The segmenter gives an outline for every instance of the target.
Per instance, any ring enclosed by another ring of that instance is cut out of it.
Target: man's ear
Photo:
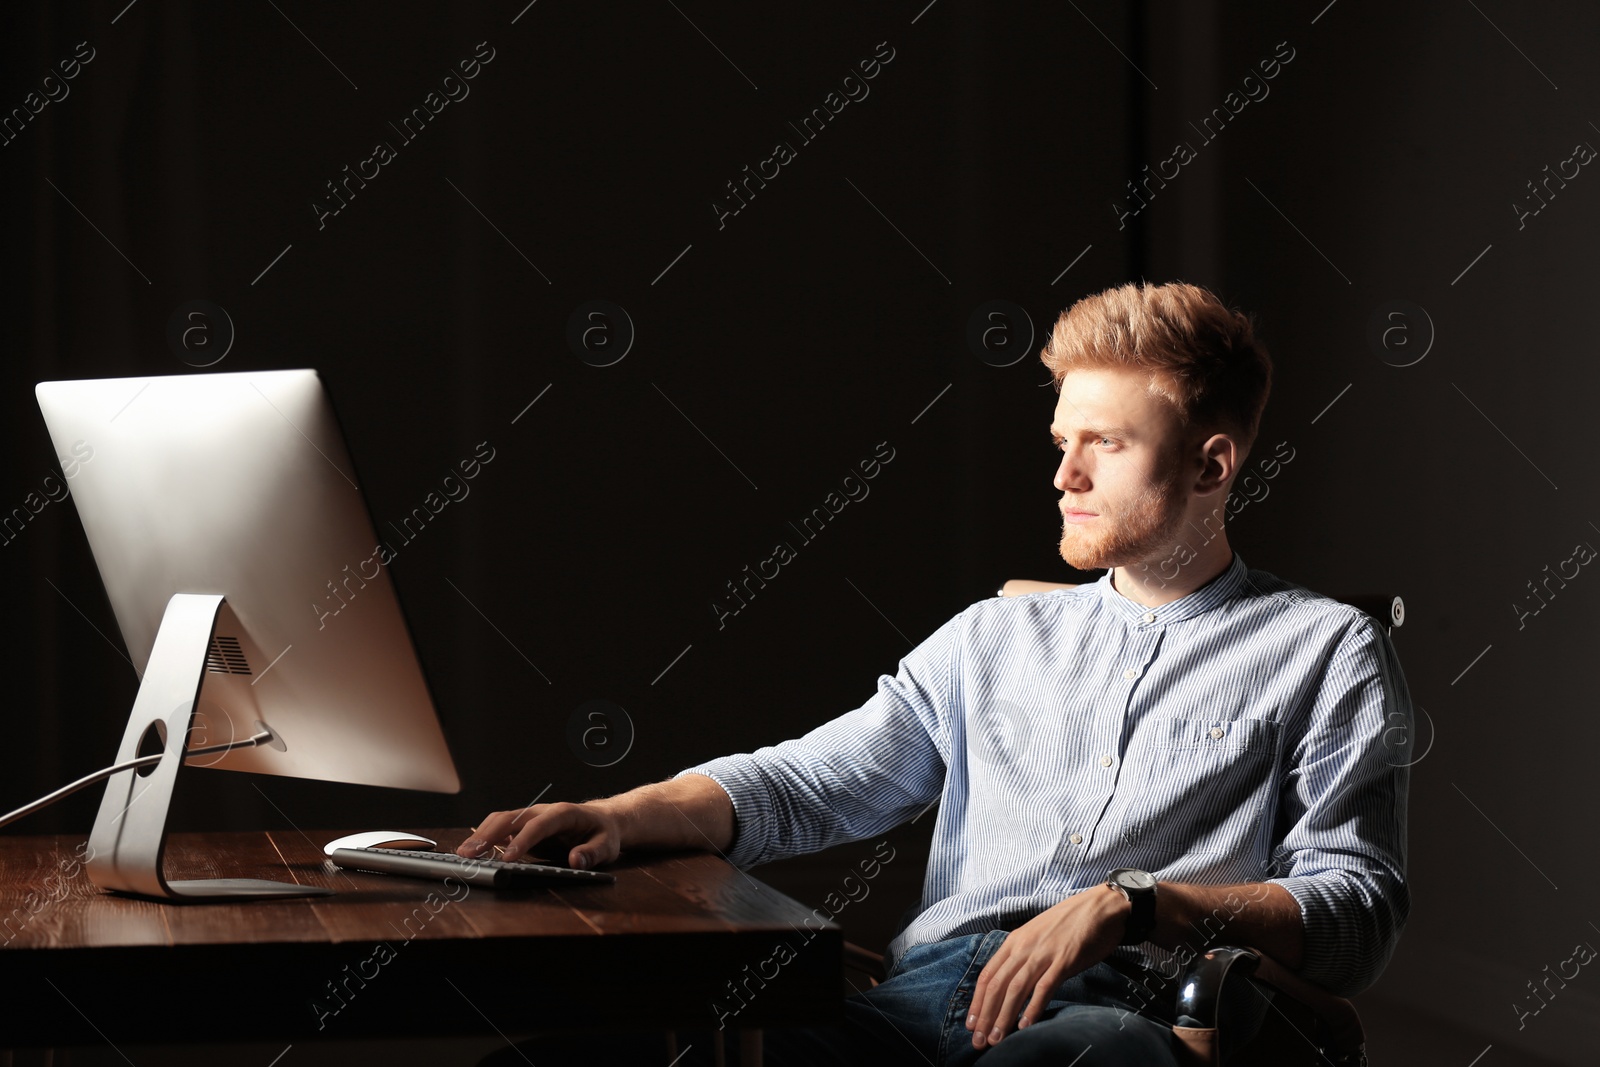
[[[1238,470],[1244,456],[1233,437],[1224,433],[1210,435],[1200,446],[1199,453],[1201,469],[1193,485],[1194,495],[1205,496],[1224,491]]]

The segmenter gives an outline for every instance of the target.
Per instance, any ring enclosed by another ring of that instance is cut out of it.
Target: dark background
[[[113,3],[7,6],[0,114],[6,115],[85,40],[96,57],[0,151],[6,270],[3,509],[19,506],[56,465],[31,389],[40,379],[186,373],[196,356],[168,344],[168,321],[194,299],[225,307],[237,336],[219,371],[315,366],[329,385],[375,518],[402,517],[484,440],[497,458],[391,567],[465,785],[453,798],[237,775],[188,774],[171,822],[176,829],[468,824],[492,809],[610,794],[718,754],[776,742],[859,705],[913,644],[1007,577],[1084,580],[1061,563],[1047,426],[1055,396],[1036,353],[1051,322],[1077,298],[1132,279],[1195,281],[1255,315],[1278,374],[1256,455],[1286,441],[1296,455],[1229,533],[1245,562],[1326,592],[1400,592],[1410,613],[1396,641],[1419,714],[1411,805],[1413,919],[1375,998],[1445,1022],[1469,1058],[1486,1044],[1579,1064],[1600,1018],[1600,978],[1579,977],[1520,1030],[1513,1004],[1578,942],[1597,943],[1592,768],[1600,737],[1589,671],[1600,587],[1582,575],[1518,628],[1527,583],[1600,536],[1591,453],[1598,181],[1585,169],[1520,226],[1512,204],[1581,142],[1600,145],[1599,11],[1580,3],[1158,3],[809,5],[496,3],[446,11],[420,5]],[[65,502],[48,506],[0,551],[7,595],[8,808],[108,762],[137,687],[75,513]],[[845,925],[851,938],[880,947],[919,882],[926,821],[895,833],[903,857]],[[638,335],[620,363],[592,366],[565,339],[573,310],[596,298],[624,307]],[[594,698],[624,707],[636,732],[625,759],[594,768],[566,740],[573,711]],[[495,57],[416,139],[401,147],[390,128],[485,40]],[[885,441],[895,459],[808,545],[789,530]],[[820,901],[872,842],[760,871],[804,900]],[[882,42],[895,55],[811,144],[789,130]],[[1207,145],[1196,125],[1286,40],[1295,58]],[[382,138],[398,156],[320,229],[310,203]],[[799,556],[720,629],[711,604],[781,539]],[[720,228],[712,203],[781,138],[798,156]],[[1120,230],[1128,183],[1180,140],[1198,155]],[[974,309],[997,298],[1025,310],[984,359],[967,342]],[[99,798],[92,789],[10,830],[86,832]],[[1387,350],[1368,343],[1373,318],[1399,299],[1426,309]]]

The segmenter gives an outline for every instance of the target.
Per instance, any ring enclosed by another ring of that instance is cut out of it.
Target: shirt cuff
[[[774,800],[765,778],[757,772],[747,757],[732,755],[717,758],[685,769],[674,775],[674,779],[687,774],[697,774],[711,778],[729,795],[734,813],[734,837],[732,846],[724,856],[726,861],[743,870],[761,863],[768,850],[764,829],[772,825],[770,814],[774,808]]]
[[[1352,997],[1373,983],[1391,946],[1366,945],[1363,924],[1350,914],[1352,903],[1347,885],[1340,880],[1330,880],[1314,876],[1284,876],[1265,880],[1283,887],[1299,904],[1302,922],[1302,965],[1295,974],[1337,996]]]

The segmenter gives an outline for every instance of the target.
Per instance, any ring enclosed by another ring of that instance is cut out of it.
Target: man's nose
[[[1060,491],[1065,492],[1071,489],[1080,491],[1088,488],[1088,480],[1086,471],[1075,449],[1069,449],[1064,451],[1054,477],[1054,485]]]

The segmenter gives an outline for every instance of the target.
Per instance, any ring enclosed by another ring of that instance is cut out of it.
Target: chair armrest
[[[878,954],[846,940],[843,947],[843,960],[846,971],[854,971],[864,975],[872,985],[877,985],[886,978],[885,957]]]
[[[1197,958],[1187,968],[1179,994],[1176,1033],[1194,1048],[1215,1041],[1215,1033],[1224,985],[1230,974],[1240,974],[1265,983],[1305,1004],[1315,1014],[1322,1039],[1318,1050],[1332,1067],[1366,1067],[1363,1027],[1353,1003],[1303,979],[1261,951],[1248,947],[1216,946]]]
[[[1055,590],[1075,588],[1077,583],[1060,583],[1021,579],[1010,579],[1005,582],[998,591],[999,596],[1016,596],[1032,593],[1047,592]]]

